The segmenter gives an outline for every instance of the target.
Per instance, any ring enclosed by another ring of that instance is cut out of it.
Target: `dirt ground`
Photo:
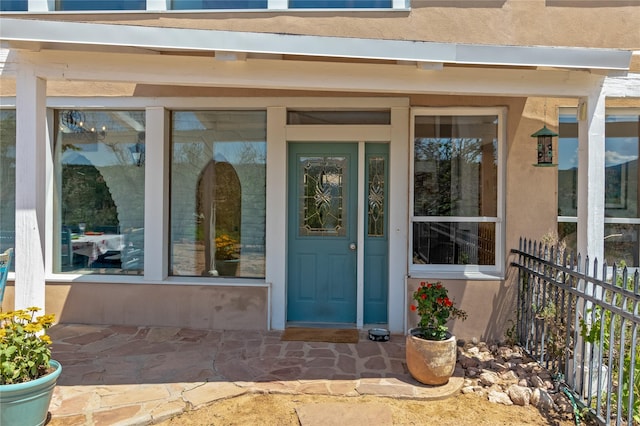
[[[440,426],[453,425],[458,426],[493,425],[553,425],[566,426],[575,425],[574,421],[566,416],[562,419],[556,415],[543,416],[535,407],[506,406],[491,403],[486,399],[473,394],[462,395],[440,401],[427,401],[405,400],[366,396],[360,397],[338,397],[311,395],[244,394],[238,397],[220,401],[206,407],[188,412],[161,423],[162,426],[195,425],[201,426],[208,425],[224,426],[231,425],[263,425],[276,426],[300,425],[295,409],[303,405],[318,403],[342,403],[347,402],[354,405],[365,403],[383,404],[390,408],[394,425],[436,425]]]

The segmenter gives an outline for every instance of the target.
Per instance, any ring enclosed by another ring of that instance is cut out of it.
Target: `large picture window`
[[[392,5],[392,0],[289,0],[289,7],[292,8],[390,8]]]
[[[605,209],[605,230],[604,251],[605,259],[610,266],[613,262],[624,261],[627,266],[640,267],[640,201],[638,190],[640,179],[638,164],[640,148],[640,110],[607,110],[605,122]],[[558,229],[559,237],[565,240],[569,249],[575,251],[577,247],[576,235],[577,231],[577,204],[578,200],[577,183],[578,161],[578,124],[574,110],[562,110],[560,114],[558,160]]]
[[[266,155],[266,111],[179,111],[172,114],[171,214],[171,275],[182,276],[235,277],[261,278],[265,276]]]
[[[187,10],[210,9],[267,9],[267,0],[172,0],[172,9],[177,10]]]
[[[430,115],[428,110],[414,112],[413,123],[413,187],[412,224],[412,271],[474,272],[496,272],[501,229],[499,225],[501,213],[499,204],[501,184],[499,121],[501,114],[478,112],[473,115],[449,113],[445,111],[435,111]]]
[[[16,115],[15,110],[4,109],[0,109],[0,216],[0,253],[15,246],[15,199],[16,179],[15,175],[16,159]],[[13,269],[14,261],[11,268]]]
[[[144,186],[145,164],[145,111],[69,110],[57,110],[56,115],[58,131],[56,141],[56,175],[59,186],[56,208],[59,235],[54,265],[54,272],[69,272],[103,274],[143,274],[144,254]]]
[[[28,0],[0,0],[0,11],[4,12],[13,11],[28,11]]]

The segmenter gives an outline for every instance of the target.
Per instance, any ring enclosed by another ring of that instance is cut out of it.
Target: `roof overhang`
[[[33,50],[62,47],[73,50],[88,50],[108,48],[112,51],[120,49],[124,52],[134,49],[151,53],[188,52],[222,52],[241,55],[268,54],[378,61],[413,62],[419,64],[445,64],[469,66],[555,68],[570,70],[589,70],[604,74],[626,72],[629,68],[632,52],[623,50],[563,47],[532,46],[476,45],[471,44],[353,38],[320,36],[155,27],[8,18],[0,18],[0,40],[14,48]],[[427,65],[424,69],[435,69]]]

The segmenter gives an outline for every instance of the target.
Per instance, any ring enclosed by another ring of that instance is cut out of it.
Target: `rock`
[[[528,406],[530,402],[532,391],[530,388],[516,385],[513,385],[508,388],[507,393],[513,403],[513,404],[521,406]]]
[[[486,371],[481,373],[479,379],[481,384],[485,385],[486,386],[491,386],[497,383],[498,383],[499,379],[498,375],[495,373],[490,371]]]
[[[560,412],[565,413],[572,413],[574,412],[574,408],[570,401],[569,400],[563,393],[560,392],[555,395],[554,401]]]
[[[511,347],[503,347],[505,346],[498,348],[497,353],[499,356],[506,360],[511,359],[512,356],[514,352]]]
[[[489,392],[488,396],[488,400],[493,403],[498,403],[509,406],[514,404],[513,403],[510,398],[506,393],[493,390]]]
[[[467,353],[473,356],[478,355],[479,353],[479,348],[474,346],[467,349]]]
[[[546,385],[542,379],[538,376],[536,375],[532,375],[530,378],[531,385],[536,388],[546,389]]]
[[[503,372],[507,371],[508,369],[506,365],[499,362],[494,362],[492,366],[492,369],[496,371]]]
[[[529,383],[527,379],[520,379],[518,383],[519,386],[528,387],[529,387]]]
[[[533,390],[530,401],[532,405],[533,405],[540,410],[544,412],[547,412],[554,408],[554,403],[551,397],[547,391],[542,389],[537,388]]]
[[[474,393],[474,387],[472,386],[466,386],[461,389],[461,392],[464,394]]]
[[[458,359],[458,361],[463,368],[468,369],[476,367],[479,365],[479,361],[474,358],[465,355],[461,355]]]
[[[478,340],[477,337],[473,337],[471,340],[472,344],[476,345],[478,344]]]
[[[505,381],[512,382],[517,382],[519,379],[518,375],[513,371],[511,370],[507,370],[499,375],[500,378]]]

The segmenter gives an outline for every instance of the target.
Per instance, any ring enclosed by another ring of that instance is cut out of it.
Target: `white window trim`
[[[413,278],[465,279],[482,280],[494,280],[504,278],[505,268],[505,228],[504,219],[505,215],[506,165],[506,125],[507,111],[506,107],[465,107],[435,108],[421,107],[412,109],[410,127],[410,149],[409,172],[410,179],[409,210],[409,253],[408,260],[409,276]],[[465,115],[498,115],[498,135],[497,154],[498,173],[497,180],[497,217],[464,217],[460,216],[442,217],[413,216],[414,184],[414,155],[415,121],[416,116],[433,116],[436,115],[456,116]],[[423,222],[470,222],[496,222],[495,257],[496,265],[445,265],[413,264],[413,224]]]

